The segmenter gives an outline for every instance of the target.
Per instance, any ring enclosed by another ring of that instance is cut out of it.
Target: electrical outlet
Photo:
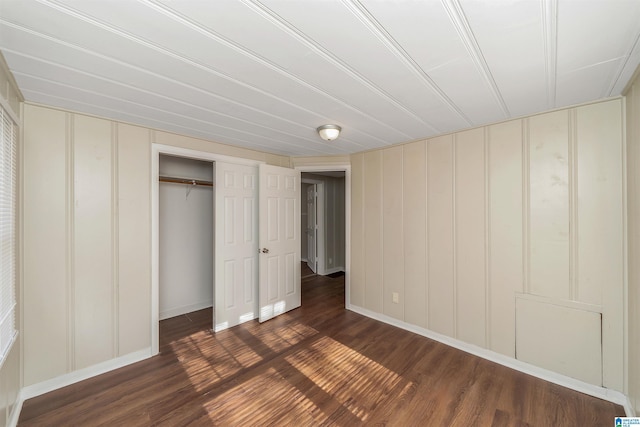
[[[398,302],[399,304],[399,293],[395,292],[393,292],[392,297],[392,302],[397,304]]]
[[[329,265],[332,265],[332,258],[330,258],[328,259]]]

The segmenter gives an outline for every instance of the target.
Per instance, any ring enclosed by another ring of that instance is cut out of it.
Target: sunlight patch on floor
[[[292,385],[273,367],[262,374],[252,378],[213,399],[205,404],[204,408],[208,413],[212,424],[217,425],[317,425],[323,422],[327,418],[305,394]],[[257,394],[255,390],[261,390]]]
[[[237,373],[243,369],[250,367],[261,361],[262,357],[233,332],[218,334],[214,340],[208,331],[203,331],[170,344],[174,353],[182,363],[181,364],[194,387],[198,391],[211,386]]]
[[[317,334],[317,330],[299,322],[283,319],[274,319],[269,322],[281,322],[281,325],[274,327],[261,327],[246,329],[274,352],[278,353],[300,342]]]
[[[289,320],[277,326],[269,328],[259,324],[242,326],[237,329],[228,329],[211,335],[210,331],[202,331],[179,340],[170,345],[181,364],[191,383],[197,391],[201,391],[214,385],[260,362],[264,358],[258,353],[265,350],[277,353],[281,352],[302,341],[317,334],[316,330],[299,322]]]
[[[384,398],[388,393],[399,385],[402,377],[373,360],[358,352],[328,337],[323,337],[313,344],[310,348],[299,351],[284,358],[292,365],[323,390],[337,400],[354,415],[363,421],[367,421],[372,405]]]

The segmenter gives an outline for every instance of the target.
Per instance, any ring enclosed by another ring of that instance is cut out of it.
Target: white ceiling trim
[[[104,117],[106,112],[108,116],[115,115],[120,115],[121,111],[98,105],[75,100],[42,92],[31,90],[26,90],[25,93],[39,96],[48,99],[55,99],[62,102],[67,105],[71,103],[78,103],[87,107],[89,112],[94,112],[95,115]],[[167,121],[160,121],[150,117],[138,115],[133,113],[127,113],[121,116],[121,121],[128,123],[137,123],[144,122],[150,124],[150,127],[154,127],[159,129],[167,125]],[[236,144],[250,144],[251,146],[246,148],[257,150],[273,152],[275,147],[258,143],[252,141],[235,138]],[[172,132],[186,134],[186,132],[190,132],[193,128],[183,126],[179,124],[169,123]],[[216,134],[213,130],[209,135],[220,138],[225,137],[223,134]],[[292,152],[282,149],[275,149],[282,154]]]
[[[60,4],[52,0],[35,0],[42,4],[101,28],[113,34],[154,50],[159,53],[173,58],[221,78],[261,94],[296,109],[304,111],[319,118],[318,125],[323,124],[323,114],[306,108],[245,82],[165,48],[143,39]],[[333,101],[340,103],[345,107],[373,121],[377,121],[380,119],[369,115],[350,104],[307,82],[289,73],[277,65],[244,48],[181,16],[155,3],[145,0],[138,1],[193,29],[215,41],[231,48],[235,51],[260,64]],[[406,138],[411,138],[411,136],[396,128],[380,123]],[[101,57],[128,67],[128,64],[111,57],[101,56]],[[164,77],[158,73],[153,74],[167,80],[180,84],[178,81]],[[74,46],[86,53],[90,54],[94,53],[78,46]],[[377,139],[374,135],[364,133],[370,138]],[[214,93],[203,91],[209,95],[218,97]],[[136,67],[141,71],[151,71],[143,68]],[[234,101],[235,104],[249,106]],[[232,102],[227,98],[223,98],[227,101]]]
[[[208,114],[227,118],[238,121],[243,124],[249,126],[256,127],[286,135],[295,138],[300,138],[298,135],[269,127],[234,116],[208,109],[179,100],[167,97],[160,94],[136,87],[119,83],[115,81],[98,76],[93,75],[77,70],[73,70],[67,67],[47,61],[50,64],[94,78],[138,92],[145,93],[152,96],[165,99],[173,103],[182,105],[190,109],[197,109]],[[76,88],[68,84],[43,78],[32,74],[16,71],[15,75],[45,82],[54,85],[65,87],[71,90],[79,90],[86,93],[145,108],[148,108],[167,115],[172,115],[186,119],[200,122],[209,125],[210,123],[206,121],[171,111],[153,107],[98,92],[81,89]],[[261,134],[242,130],[241,132],[247,135],[256,136],[270,140],[275,143],[288,145],[292,149],[297,147],[295,144],[270,138],[266,138]],[[215,125],[218,127],[238,132],[238,128],[222,125]],[[301,139],[314,143],[319,142],[314,138],[303,138]],[[152,118],[147,116],[136,116],[139,118],[147,120],[152,120]],[[337,145],[337,151],[346,153],[346,150]],[[262,145],[261,148],[272,148],[272,145]],[[365,149],[368,147],[352,142],[352,143]],[[314,150],[316,153],[321,154],[322,150]],[[245,143],[249,141],[239,140]],[[86,103],[84,105],[95,105]]]
[[[640,58],[640,32],[629,50],[625,60],[621,62],[615,77],[603,97],[608,97],[613,96],[623,90],[631,77],[635,70],[632,64]]]
[[[14,75],[44,82],[48,84],[67,88],[72,91],[77,91],[136,106],[142,109],[149,109],[165,115],[180,117],[187,121],[199,122],[206,126],[212,126],[207,121],[175,112],[161,109],[101,93],[77,88],[65,83],[46,79],[35,75],[17,71]],[[293,143],[269,138],[257,133],[241,130],[229,126],[215,125],[219,128],[242,133],[248,136],[258,137],[263,140],[272,142],[272,144],[264,144],[251,142],[255,140],[235,138],[237,143],[249,144],[255,149],[272,151],[276,147],[280,153],[295,152],[299,150],[299,146]],[[184,132],[193,129],[179,125],[180,121],[174,122],[159,121],[150,116],[129,113],[126,115],[132,117],[128,121],[132,123],[136,122],[155,123],[156,126],[169,123],[174,129],[178,129]],[[74,101],[69,98],[33,90],[27,90],[28,93],[40,96],[53,97],[68,104]],[[283,133],[295,138],[300,138],[296,135],[284,132],[231,116],[226,116],[230,118],[242,121],[247,125],[259,127],[276,132]],[[219,115],[223,114],[177,100],[168,99],[172,102],[182,104],[191,109],[196,108],[209,113]],[[98,109],[121,114],[121,110],[115,110],[91,103],[83,102],[83,105],[92,109]],[[127,87],[116,82],[90,75],[81,71],[73,70],[61,65],[61,68],[66,68],[70,71],[74,71],[115,84]],[[347,154],[349,149],[339,145],[334,145],[333,149],[338,153]],[[129,86],[129,89],[160,97],[164,96],[149,91]],[[310,148],[318,155],[322,155],[325,150]],[[317,140],[309,138],[302,138],[317,145]],[[223,137],[226,135],[213,133],[219,137]],[[368,148],[360,145],[362,149]]]
[[[174,11],[168,9],[162,5],[150,0],[137,0],[140,2],[174,20],[196,31],[212,40],[228,47],[248,58],[280,74],[313,91],[334,101],[342,102],[345,107],[350,108],[359,113],[364,114],[356,108],[333,96],[321,89],[289,73],[281,67],[276,64],[245,48],[185,17]],[[262,90],[252,85],[243,82],[209,67],[203,66],[207,70],[209,70],[226,79],[233,82],[275,99],[296,108],[301,107],[278,96]],[[318,116],[322,114],[307,109],[303,109],[309,113]],[[164,47],[159,50],[161,52],[165,51]],[[187,58],[181,57],[188,61],[192,61]],[[396,128],[394,131],[400,132]]]
[[[216,139],[216,137],[230,139],[227,136],[199,130],[194,132],[192,128],[183,126],[179,124],[168,124],[165,122],[129,113],[123,115],[120,110],[116,110],[101,106],[79,102],[81,104],[87,107],[84,114],[101,118],[108,117],[112,117],[118,122],[136,125],[141,125],[164,132],[173,133],[179,135],[188,135],[195,138],[218,141],[223,139]],[[307,156],[308,148],[296,147],[290,150],[277,146],[271,146],[262,144],[247,140],[236,139],[231,143],[227,142],[222,144],[240,147],[245,149],[288,156]],[[49,94],[36,91],[28,90],[24,92],[28,95],[40,96],[44,101],[33,105],[51,105],[54,103],[63,109],[72,111],[73,107],[78,101]],[[332,151],[328,153],[325,149],[321,154],[314,154],[318,156],[329,155],[345,155],[344,149]]]
[[[306,36],[288,23],[276,14],[255,0],[239,0],[244,4],[250,8],[277,27],[315,52],[325,60],[349,75],[355,80],[359,82],[373,92],[384,98],[398,109],[429,128],[434,132],[439,131],[426,122],[416,114],[378,86],[339,59],[310,38]],[[343,100],[336,98],[336,100],[340,102],[345,106],[361,114],[366,114]],[[407,138],[411,138],[411,136],[396,128],[390,128],[403,135]],[[299,77],[286,73],[293,78],[297,79]],[[370,116],[368,117],[374,120],[380,119]]]
[[[466,122],[469,126],[473,125],[473,121],[463,113],[461,109],[457,108],[453,102],[433,81],[429,76],[401,46],[384,28],[368,10],[357,0],[342,0],[343,4],[364,24],[368,27],[372,34],[386,46],[388,50],[398,58],[413,74],[417,76],[427,89],[434,93],[447,107],[453,113]]]
[[[640,0],[277,0],[233,0],[196,2],[165,0],[0,0],[0,47],[27,101],[252,149],[291,155],[326,155],[351,153],[420,139],[620,95],[640,63]],[[327,144],[318,139],[315,128],[330,122],[344,127],[338,143]]]
[[[232,77],[215,69],[205,65],[165,48],[107,24],[100,22],[93,18],[66,7],[58,4],[51,0],[35,0],[41,3],[82,20],[92,25],[99,27],[116,35],[156,51],[157,52],[173,58],[229,81],[252,90],[298,109],[301,107],[266,91]],[[233,44],[228,43],[225,39],[203,29],[201,33],[222,44],[227,45],[242,54],[261,64],[269,67],[278,72],[283,72],[278,67],[271,63],[263,60],[258,56],[247,51]],[[174,19],[178,18],[174,15],[167,15]],[[318,114],[312,111],[304,109],[309,113]],[[319,93],[327,94],[324,91],[318,90]],[[116,61],[114,57],[108,59]]]
[[[283,120],[303,129],[308,129],[301,124],[253,107],[202,89],[164,76],[148,69],[135,66],[112,57],[103,55],[74,44],[67,42],[5,20],[0,19],[1,23],[16,29],[81,52],[88,55],[98,57],[117,64],[123,67],[130,68],[155,77],[196,91],[267,116],[279,121]],[[10,49],[4,49],[7,52],[65,69],[77,73],[129,88],[133,90],[151,94],[169,100],[173,103],[186,105],[190,108],[197,109],[236,120],[296,138],[318,144],[318,139],[304,137],[277,129],[268,127],[231,115],[212,110],[206,109],[196,105],[190,104],[136,87],[128,85],[109,79],[58,63],[23,54]],[[279,153],[288,153],[287,148],[292,147],[296,152],[298,147],[294,144],[268,138],[263,135],[247,132],[222,125],[216,125],[221,128],[233,130],[264,139],[269,139],[279,145],[286,145],[277,149]],[[252,148],[270,151],[275,150],[273,145],[258,144],[242,139],[235,139],[234,143],[243,144],[251,144]],[[129,115],[135,119],[149,120],[161,126],[167,122],[155,120],[149,117],[131,114]],[[349,149],[339,145],[334,145],[331,150],[336,153],[349,153]],[[84,91],[104,97],[115,99],[135,105],[143,105],[95,92]],[[85,106],[93,106],[99,109],[119,113],[119,111],[88,103],[80,102]],[[351,144],[363,150],[373,147],[363,145],[352,140],[348,140]],[[190,132],[192,128],[190,128],[173,123],[171,125],[183,131]],[[362,132],[369,139],[384,142],[375,136]],[[18,76],[23,75],[37,77],[17,70],[13,73]],[[326,151],[310,148],[316,154],[326,154]],[[73,100],[54,95],[56,99],[65,100],[67,104]],[[180,116],[180,114],[165,110],[155,109],[165,113]],[[110,31],[126,37],[125,33],[116,29],[112,31],[105,27]],[[52,83],[71,87],[63,83],[52,80],[46,80]],[[46,95],[42,92],[29,91],[33,94]],[[317,113],[307,110],[306,111],[319,117],[321,116]],[[213,137],[224,137],[220,134],[212,134]],[[43,3],[50,3],[45,0],[37,0]],[[309,134],[315,136],[315,129]],[[162,53],[167,52],[162,49],[158,48]],[[295,105],[287,102],[291,106],[299,108]]]
[[[495,81],[470,26],[460,5],[457,0],[441,0],[445,9],[473,62],[479,73],[482,77],[503,114],[504,119],[511,117],[509,110]]]
[[[259,113],[268,115],[275,119],[282,120],[282,117],[271,115],[263,110],[259,110],[245,104],[217,95],[194,86],[170,79],[147,69],[140,68],[113,58],[102,55],[84,48],[49,36],[0,19],[0,22],[17,29],[48,40],[54,43],[66,46],[92,56],[100,57],[126,67],[134,69],[147,74],[153,75],[163,80],[170,81],[181,86],[186,87],[240,106],[245,107]],[[190,104],[155,93],[108,79],[57,63],[17,52],[6,48],[5,51],[74,72],[138,91],[167,99],[174,103],[183,104],[191,108],[200,110],[227,117],[246,123],[250,123],[254,126],[258,126],[297,138],[309,141],[315,144],[317,140],[303,137],[276,129],[263,126],[257,123],[251,122],[236,116],[229,115]],[[73,87],[61,82],[46,79],[17,70],[13,72],[17,76],[25,75],[62,86]],[[109,98],[139,106],[143,105],[117,98],[101,93],[88,91],[76,88],[76,89],[102,97]],[[135,119],[149,120],[163,126],[166,122],[155,120],[150,117],[130,114]],[[266,139],[263,135],[248,132],[220,125],[216,126],[244,133]],[[119,111],[80,101],[82,105],[95,107],[103,110],[115,112]],[[273,145],[258,144],[255,148],[273,150]],[[270,139],[279,145],[283,144],[297,148],[293,143]],[[172,123],[175,126],[184,131],[190,131],[191,128]],[[155,109],[159,111],[177,116],[182,115],[165,110]],[[236,143],[248,144],[249,140],[236,139]],[[57,99],[70,102],[73,100],[63,97],[53,96]],[[348,150],[336,145],[337,152],[347,152]],[[370,148],[352,141],[350,142],[364,149]],[[33,94],[45,95],[45,93],[36,91],[27,91]],[[311,149],[318,154],[323,154],[322,150]],[[282,147],[279,152],[286,153],[286,147]],[[288,121],[294,125],[302,127],[299,123]],[[198,120],[191,117],[187,117],[191,120]],[[144,105],[145,108],[153,108]],[[199,120],[203,123],[209,123]]]

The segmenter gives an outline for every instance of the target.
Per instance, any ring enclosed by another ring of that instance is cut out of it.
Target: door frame
[[[321,275],[325,275],[325,258],[324,260],[325,249],[324,230],[325,226],[324,197],[324,182],[320,180],[305,178],[301,178],[301,182],[314,185],[316,186],[316,222],[317,226],[316,239],[316,257],[318,260],[315,273]]]
[[[258,167],[258,165],[267,162],[241,158],[226,155],[155,143],[151,143],[151,258],[151,291],[150,295],[151,301],[150,309],[151,321],[151,356],[155,355],[159,353],[159,179],[159,160],[160,154],[171,155],[195,159],[215,162],[217,161]]]
[[[307,172],[312,173],[316,172],[343,171],[345,174],[345,259],[345,308],[351,310],[350,297],[350,280],[351,258],[351,167],[350,163],[340,164],[322,164],[322,163],[311,165],[295,165],[295,158],[292,158],[293,167],[301,172]]]

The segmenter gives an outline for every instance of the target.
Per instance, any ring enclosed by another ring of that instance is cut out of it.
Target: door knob
[[[269,249],[265,248],[263,248],[262,251],[262,253],[269,253]]]

